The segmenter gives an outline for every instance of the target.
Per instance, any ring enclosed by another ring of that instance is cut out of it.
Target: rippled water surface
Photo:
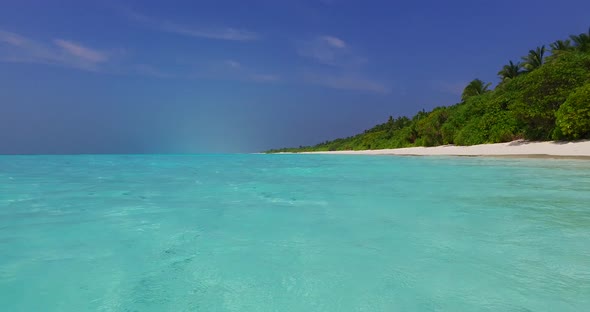
[[[590,311],[590,161],[565,160],[391,157],[316,155],[213,155],[209,156],[0,156],[0,300],[3,311],[526,311]]]

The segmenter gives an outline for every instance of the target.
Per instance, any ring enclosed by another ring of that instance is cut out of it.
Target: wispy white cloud
[[[324,65],[343,67],[357,67],[366,63],[367,59],[354,52],[347,42],[340,38],[334,36],[325,35],[306,40],[298,41],[296,45],[298,55]]]
[[[328,44],[333,47],[341,49],[346,47],[346,43],[343,40],[336,37],[330,36],[322,36],[321,39]]]
[[[21,46],[27,42],[27,39],[21,36],[14,33],[9,32],[1,30],[0,31],[0,42],[14,46]]]
[[[134,66],[135,72],[135,73],[144,76],[159,78],[173,78],[177,76],[158,69],[148,64],[137,64]]]
[[[275,82],[280,80],[280,76],[275,74],[253,74],[250,76],[253,81],[264,82]]]
[[[191,28],[183,26],[167,23],[169,24],[163,24],[162,30],[194,37],[199,37],[204,38],[225,40],[238,41],[250,41],[259,39],[259,35],[253,32],[239,29],[224,27],[226,28],[213,28],[203,29]]]
[[[61,48],[67,53],[82,60],[87,61],[93,63],[99,63],[104,62],[108,60],[108,56],[106,53],[96,50],[88,48],[74,42],[61,39],[55,39],[54,42],[57,46]]]
[[[387,94],[391,92],[391,88],[381,82],[365,77],[361,75],[348,73],[349,74],[335,74],[306,72],[303,76],[304,82],[312,84],[337,89],[345,90],[362,91],[380,94]]]
[[[90,48],[76,42],[60,39],[54,39],[52,44],[42,42],[27,38],[15,33],[0,30],[0,60],[6,62],[34,63],[56,65],[91,71],[95,71],[99,70],[99,64],[109,61],[109,54],[105,52]]]
[[[336,47],[327,40],[322,36],[310,40],[300,41],[297,47],[297,51],[300,56],[313,59],[313,60],[325,65],[338,65],[338,61],[346,51],[341,51],[344,49]]]
[[[324,65],[319,68],[308,70],[302,75],[301,79],[306,83],[337,89],[360,91],[382,94],[386,94],[392,91],[386,84],[374,79],[368,77],[364,74],[362,69],[367,62],[366,58],[358,54],[351,46],[351,45],[342,39],[331,35],[321,35],[309,40],[299,41],[297,44],[297,53],[302,57],[312,60],[315,65]]]
[[[228,67],[236,69],[238,68],[241,68],[241,64],[238,62],[234,60],[227,60],[224,62]]]
[[[54,63],[59,58],[56,51],[51,51],[47,46],[24,37],[15,33],[0,30],[0,60],[7,62],[21,62],[44,63]]]
[[[198,65],[199,68],[193,78],[210,79],[215,79],[232,80],[265,83],[273,83],[281,80],[281,76],[277,74],[270,72],[265,68],[262,69],[253,67],[234,59],[228,59],[226,60],[206,62]]]
[[[229,27],[199,27],[183,25],[169,21],[150,17],[136,12],[127,12],[130,18],[146,27],[165,32],[173,33],[192,37],[212,39],[235,41],[251,41],[260,39],[260,35],[258,33],[251,31]]]

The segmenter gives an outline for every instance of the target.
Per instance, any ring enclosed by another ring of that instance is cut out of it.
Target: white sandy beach
[[[566,142],[549,141],[545,142],[531,142],[520,140],[507,143],[490,144],[486,144],[470,146],[457,146],[449,145],[433,147],[417,147],[393,149],[349,151],[311,152],[321,154],[348,154],[371,155],[405,155],[434,156],[496,156],[519,157],[563,157],[590,158],[590,140],[586,141]]]

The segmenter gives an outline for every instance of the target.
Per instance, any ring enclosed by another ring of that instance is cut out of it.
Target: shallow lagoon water
[[[85,156],[0,156],[0,292],[2,311],[582,311],[590,309],[590,162],[573,160],[311,155],[153,155]]]

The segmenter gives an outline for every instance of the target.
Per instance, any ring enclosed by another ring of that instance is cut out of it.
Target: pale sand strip
[[[395,155],[418,156],[494,156],[521,157],[556,157],[579,158],[586,158],[590,159],[590,141],[562,142],[551,141],[545,142],[531,142],[519,140],[507,143],[487,144],[468,146],[457,146],[449,145],[433,147],[417,147],[393,149],[372,150],[350,151],[311,152],[315,154],[334,154],[367,155]]]

